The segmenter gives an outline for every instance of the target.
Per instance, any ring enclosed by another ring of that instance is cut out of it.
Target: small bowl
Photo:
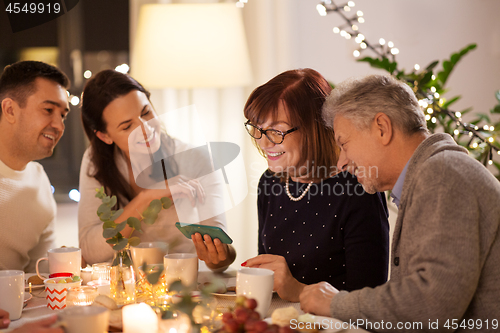
[[[45,279],[44,282],[47,304],[47,308],[54,310],[58,310],[62,309],[66,307],[66,299],[67,291],[69,288],[81,286],[81,280],[74,282],[58,283],[67,277],[58,277],[60,278]]]

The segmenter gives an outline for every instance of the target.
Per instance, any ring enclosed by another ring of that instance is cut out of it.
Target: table
[[[46,305],[45,293],[44,288],[32,290],[32,299],[28,301],[27,305],[23,310],[21,318],[11,322],[8,330],[0,330],[1,333],[6,333],[27,323],[39,320],[57,314],[57,311],[50,310]],[[230,269],[223,273],[214,273],[209,270],[204,263],[201,263],[198,278],[198,283],[203,283],[211,281],[214,277],[223,280],[226,285],[236,285],[236,269]],[[296,303],[283,300],[276,294],[274,294],[272,300],[270,308],[266,316],[270,318],[272,313],[275,309],[292,306],[298,310],[300,314],[304,313],[300,308],[300,303]],[[230,307],[234,307],[234,303],[235,297],[226,296],[222,297],[215,297],[218,308],[223,309]],[[348,329],[346,330],[340,330],[344,333],[361,332],[367,332],[362,329]],[[325,330],[324,332],[339,332],[336,330]],[[333,321],[340,322],[337,320],[332,318]]]

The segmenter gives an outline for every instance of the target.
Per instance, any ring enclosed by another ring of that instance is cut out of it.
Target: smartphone
[[[222,229],[218,227],[202,225],[198,224],[191,224],[176,222],[175,226],[188,238],[191,239],[191,234],[199,233],[203,236],[207,234],[213,239],[217,238],[223,243],[228,244],[232,244],[232,240]]]

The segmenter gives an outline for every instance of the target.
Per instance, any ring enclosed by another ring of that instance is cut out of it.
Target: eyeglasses
[[[245,127],[250,136],[256,139],[262,138],[263,133],[273,144],[280,144],[283,142],[286,135],[298,130],[298,127],[295,127],[285,132],[280,131],[275,129],[270,129],[264,130],[250,123],[250,121],[245,122]]]

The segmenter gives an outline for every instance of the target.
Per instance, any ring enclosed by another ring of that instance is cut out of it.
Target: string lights
[[[444,85],[453,67],[466,53],[475,48],[475,44],[469,45],[458,53],[453,54],[450,60],[443,63],[444,70],[434,75],[432,71],[438,63],[437,60],[422,70],[419,64],[415,64],[412,73],[405,73],[397,68],[396,55],[400,53],[393,42],[380,38],[377,43],[370,43],[360,31],[359,25],[365,22],[364,13],[354,9],[355,4],[352,0],[342,5],[336,5],[333,0],[323,0],[316,8],[320,16],[325,16],[332,12],[338,14],[345,23],[333,28],[333,32],[348,40],[353,39],[359,45],[352,55],[360,61],[368,62],[371,66],[385,69],[391,74],[404,81],[412,88],[417,97],[428,124],[428,128],[433,132],[438,125],[442,126],[444,131],[452,135],[457,142],[467,148],[473,156],[485,165],[495,165],[499,172],[497,177],[500,181],[500,163],[494,161],[494,155],[500,155],[500,122],[495,125],[488,124],[477,126],[481,121],[490,122],[489,116],[479,115],[478,119],[466,124],[461,117],[470,110],[459,112],[450,111],[448,107],[460,97],[456,97],[447,101],[440,95],[445,92]],[[500,92],[496,92],[499,103],[491,112],[500,114]],[[375,54],[375,57],[358,58],[368,50]]]

